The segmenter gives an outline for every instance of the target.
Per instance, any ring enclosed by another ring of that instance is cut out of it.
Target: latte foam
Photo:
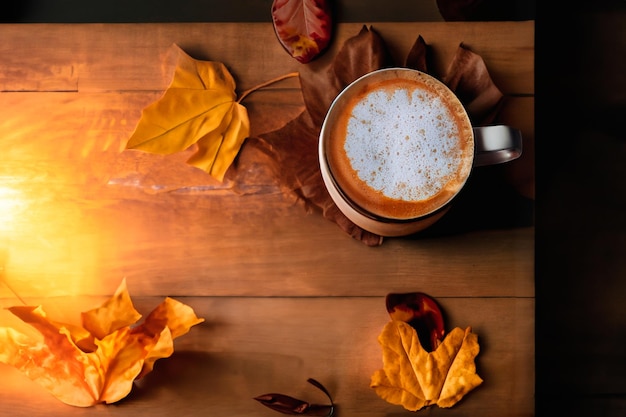
[[[396,77],[373,83],[367,83],[357,92],[346,98],[341,105],[342,110],[335,120],[327,150],[329,165],[338,185],[349,199],[372,214],[393,219],[408,219],[425,215],[444,205],[460,190],[469,174],[473,157],[473,133],[465,111],[452,92],[430,77],[426,76],[415,79],[405,79]]]

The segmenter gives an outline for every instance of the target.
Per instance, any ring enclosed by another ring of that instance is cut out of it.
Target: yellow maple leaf
[[[175,46],[178,53],[178,61],[171,84],[158,100],[143,109],[141,117],[126,146],[127,149],[135,149],[158,154],[169,154],[187,150],[192,144],[197,144],[197,151],[189,158],[188,163],[205,171],[218,180],[222,181],[227,170],[234,160],[250,130],[250,125],[247,110],[236,98],[234,79],[222,62],[194,60],[179,47]]]
[[[372,376],[370,385],[381,398],[395,405],[401,405],[407,410],[416,411],[426,406],[435,404],[444,408],[452,407],[466,394],[482,383],[482,379],[477,375],[474,360],[479,351],[477,337],[469,327],[464,330],[458,327],[452,330],[434,351],[428,352],[421,346],[417,333],[413,327],[403,321],[393,320],[385,326],[379,337],[383,352],[383,369],[376,371]]]
[[[173,352],[173,340],[188,332],[190,328],[205,320],[197,317],[190,307],[168,297],[150,313],[143,323],[135,327],[130,327],[141,317],[133,306],[124,280],[112,297],[98,308],[81,314],[82,326],[67,325],[50,320],[41,306],[20,306],[8,308],[12,313],[33,327],[41,334],[42,338],[33,338],[7,327],[0,327],[0,361],[13,366],[47,390],[60,401],[70,405],[85,407],[104,402],[113,403],[125,397],[132,389],[133,381],[151,371],[156,360],[170,356]]]

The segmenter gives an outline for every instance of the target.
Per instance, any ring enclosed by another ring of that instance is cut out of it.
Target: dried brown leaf
[[[410,68],[421,71],[425,73],[429,73],[429,67],[428,63],[429,59],[429,50],[428,46],[425,41],[421,35],[419,35],[408,54],[405,63],[405,67]]]
[[[301,79],[302,93],[307,110],[316,128],[318,134],[326,114],[332,102],[339,93],[353,81],[370,72],[390,65],[391,61],[388,51],[383,39],[374,29],[363,26],[357,35],[346,40],[330,65],[325,71],[314,72],[310,71],[302,74]]]
[[[234,185],[234,190],[245,190],[251,187],[246,181],[265,181],[277,184],[287,193],[304,202],[307,209],[320,209],[324,217],[337,224],[344,232],[370,246],[376,246],[382,243],[382,237],[364,230],[357,226],[344,215],[333,202],[324,185],[319,168],[318,155],[318,138],[325,115],[336,96],[353,81],[370,72],[393,64],[383,38],[372,28],[363,27],[358,34],[346,40],[330,65],[321,71],[306,71],[301,74],[300,80],[306,110],[280,129],[249,139],[244,146],[227,177]],[[502,95],[493,83],[481,58],[461,45],[444,78],[430,73],[449,85],[461,98],[475,124],[487,123],[496,114]],[[431,68],[429,47],[420,34],[416,40],[405,61],[406,66],[426,72]],[[264,169],[258,170],[259,161],[268,162]],[[248,173],[261,173],[251,177]]]
[[[247,141],[242,150],[233,170],[226,176],[237,184],[239,172],[243,175],[251,170],[249,164],[255,160],[254,154],[264,159],[269,152],[272,156],[272,167],[264,172],[276,174],[275,180],[285,191],[293,194],[305,204],[307,208],[320,209],[324,217],[334,222],[346,233],[369,246],[376,246],[382,244],[382,238],[357,226],[346,217],[336,206],[325,188],[319,167],[318,156],[318,139],[324,117],[333,100],[340,91],[353,81],[367,73],[380,68],[389,62],[388,53],[382,39],[374,30],[363,27],[359,34],[347,40],[336,56],[333,62],[325,71],[309,72],[300,76],[304,100],[307,110],[281,128]]]
[[[491,123],[499,110],[504,96],[493,81],[481,56],[473,52],[462,44],[458,48],[449,66],[446,74],[442,77],[442,81],[456,94],[464,105],[474,125],[483,125]]]
[[[273,410],[284,414],[295,415],[303,415],[314,416],[333,417],[334,413],[334,406],[331,395],[325,387],[319,382],[310,377],[307,381],[320,390],[328,397],[330,404],[326,405],[313,404],[290,396],[278,393],[271,393],[258,396],[253,399]]]

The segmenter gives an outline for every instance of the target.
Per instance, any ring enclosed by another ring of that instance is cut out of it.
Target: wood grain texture
[[[6,254],[4,279],[29,303],[42,303],[66,319],[111,294],[124,276],[140,311],[147,312],[165,296],[178,296],[207,321],[179,340],[174,357],[158,363],[154,373],[139,383],[129,398],[116,405],[77,410],[59,403],[11,368],[0,365],[0,410],[16,416],[105,414],[110,415],[275,415],[250,398],[273,390],[322,402],[324,398],[304,381],[311,376],[327,385],[344,415],[402,415],[406,412],[379,399],[368,387],[370,374],[382,365],[376,338],[388,318],[383,299],[388,292],[424,291],[441,301],[451,326],[472,326],[482,346],[477,366],[486,383],[451,410],[431,409],[431,415],[533,416],[534,376],[534,216],[534,22],[446,23],[372,23],[400,63],[419,34],[433,47],[436,69],[443,72],[461,41],[484,58],[495,82],[507,96],[498,121],[521,128],[525,142],[524,157],[505,166],[475,170],[463,195],[439,224],[425,234],[385,240],[381,247],[369,248],[345,235],[333,224],[280,190],[277,184],[256,184],[240,194],[184,163],[190,152],[164,157],[123,150],[145,106],[157,99],[168,85],[174,65],[170,48],[175,42],[195,58],[223,61],[235,75],[240,91],[292,71],[322,71],[344,40],[358,33],[363,24],[340,24],[332,48],[320,59],[304,67],[286,54],[275,40],[270,23],[0,25],[0,146],[3,150],[0,183],[18,187],[25,195],[18,215],[0,227],[0,250]],[[279,128],[304,110],[298,79],[291,79],[250,95],[245,101],[252,123],[252,136]],[[0,307],[16,304],[7,286],[0,285]],[[6,310],[0,311],[0,325],[18,325]]]
[[[251,399],[255,396],[271,392],[279,392],[322,403],[326,398],[304,382],[312,376],[328,388],[343,416],[402,415],[402,409],[380,400],[369,387],[370,376],[382,366],[382,353],[376,338],[389,318],[384,308],[384,297],[280,298],[248,297],[187,297],[179,299],[190,305],[206,322],[194,327],[189,334],[176,340],[176,352],[172,357],[159,360],[153,372],[138,382],[128,398],[113,406],[82,409],[65,406],[35,386],[26,378],[8,367],[0,366],[3,378],[0,382],[0,410],[10,410],[17,416],[89,415],[94,412],[123,416],[136,414],[169,415],[168,409],[183,415],[275,415]],[[439,299],[451,327],[470,327],[478,334],[481,352],[477,358],[478,374],[486,381],[455,407],[446,410],[434,408],[429,411],[436,415],[488,415],[533,416],[533,323],[525,319],[533,314],[534,299],[492,298],[488,307],[481,298],[443,298]],[[134,300],[138,310],[147,314],[161,299],[141,297]],[[57,314],[68,313],[67,298],[43,300]],[[88,299],[82,298],[79,304],[88,308]],[[33,394],[24,402],[25,390]]]
[[[194,58],[224,62],[233,72],[242,90],[289,72],[308,69],[317,70],[328,63],[346,39],[356,35],[364,25],[371,26],[383,37],[398,65],[402,64],[413,43],[421,34],[434,51],[435,71],[445,71],[458,45],[462,43],[483,57],[497,85],[507,94],[532,94],[534,90],[534,22],[491,22],[455,23],[433,22],[341,24],[338,28],[329,52],[309,65],[303,66],[288,55],[277,43],[271,23],[247,23],[243,34],[241,25],[233,23],[146,24],[80,24],[60,25],[32,24],[25,30],[23,25],[3,25],[0,30],[5,41],[0,47],[0,91],[101,91],[164,90],[169,82],[173,61],[168,61],[171,45],[177,44]]]
[[[472,201],[491,185],[489,171],[481,171],[456,211],[441,224],[462,222],[464,232],[388,240],[383,246],[373,251],[347,237],[336,226],[279,191],[276,185],[268,184],[261,191],[242,196],[202,172],[184,164],[185,154],[168,157],[121,151],[144,107],[159,96],[156,92],[93,93],[12,93],[0,94],[5,119],[0,123],[0,140],[7,161],[0,169],[3,175],[25,175],[30,179],[24,186],[36,193],[31,208],[17,220],[26,228],[39,223],[36,232],[13,235],[7,277],[21,294],[108,294],[115,290],[119,277],[128,277],[139,293],[149,295],[383,295],[386,290],[410,290],[414,282],[435,295],[533,296],[533,229],[526,227],[510,229],[508,223],[520,217],[512,210],[491,231],[481,230],[481,215],[487,218],[494,212],[504,212],[515,207],[500,202],[496,190],[488,202]],[[280,103],[273,98],[286,96],[274,91],[252,95],[251,119],[268,130],[302,111],[295,94],[291,105],[280,104],[279,118],[262,117]],[[523,123],[523,130],[532,134],[532,119],[527,109],[529,98],[519,98],[508,104],[511,121]],[[498,191],[517,187],[516,177],[533,185],[532,178],[512,175]],[[504,175],[516,169],[526,175],[524,157],[506,167]],[[61,275],[75,284],[68,289],[65,280],[49,279]],[[7,295],[7,289],[1,286],[0,294]],[[36,263],[27,261],[32,258],[41,259]]]

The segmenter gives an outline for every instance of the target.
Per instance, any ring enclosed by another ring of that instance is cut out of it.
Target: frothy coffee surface
[[[447,202],[462,187],[469,172],[473,155],[473,138],[470,125],[460,104],[449,90],[441,91],[438,87],[419,80],[405,80],[395,78],[370,85],[347,102],[334,130],[335,148],[328,157],[331,169],[340,187],[354,202],[374,214],[389,218],[413,218],[429,213]]]

